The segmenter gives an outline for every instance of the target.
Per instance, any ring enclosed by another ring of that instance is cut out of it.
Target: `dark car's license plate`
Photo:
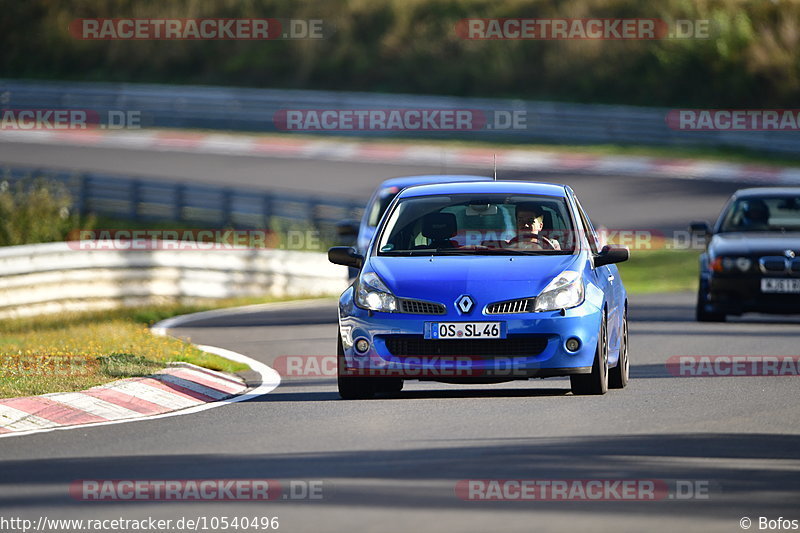
[[[761,291],[764,293],[780,293],[789,294],[800,293],[800,279],[786,279],[769,278],[761,280]]]

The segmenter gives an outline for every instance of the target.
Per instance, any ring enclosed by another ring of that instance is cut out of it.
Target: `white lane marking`
[[[178,411],[129,419],[93,423],[73,426],[61,426],[43,429],[38,429],[30,431],[0,434],[0,438],[17,437],[54,431],[60,431],[126,423],[180,416],[192,414],[234,403],[250,400],[267,394],[280,385],[280,375],[273,369],[263,363],[241,354],[221,348],[211,346],[201,345],[197,347],[206,352],[218,355],[234,361],[249,365],[251,370],[260,375],[261,385],[246,393],[215,402],[206,403]]]
[[[16,432],[25,431],[35,431],[57,426],[57,423],[28,413],[6,405],[0,405],[0,425],[5,429]]]
[[[58,393],[46,396],[50,400],[65,405],[86,413],[108,420],[114,420],[126,418],[137,417],[141,415],[140,413],[98,398],[78,392],[73,393]]]

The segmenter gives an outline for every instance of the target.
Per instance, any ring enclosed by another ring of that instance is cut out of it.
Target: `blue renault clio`
[[[371,398],[377,394],[399,392],[405,380],[414,379],[456,383],[494,383],[522,379],[569,376],[573,394],[604,394],[610,388],[625,388],[629,375],[627,311],[627,294],[615,264],[627,260],[630,252],[624,248],[600,247],[595,230],[571,188],[561,185],[515,181],[489,181],[434,184],[410,187],[400,192],[388,207],[364,255],[349,247],[330,248],[329,261],[359,269],[359,275],[339,299],[338,390],[343,399]]]

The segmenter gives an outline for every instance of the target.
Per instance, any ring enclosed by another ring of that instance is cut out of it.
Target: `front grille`
[[[438,303],[406,299],[400,299],[400,309],[401,313],[414,314],[441,315],[446,314],[446,309],[444,305]]]
[[[523,336],[513,336],[506,339],[454,339],[450,340],[432,339],[426,339],[420,335],[394,335],[385,337],[386,346],[391,354],[398,357],[429,357],[433,356],[454,357],[466,357],[535,356],[543,352],[548,342],[548,337],[543,335]]]
[[[773,257],[762,257],[759,262],[761,266],[762,271],[766,273],[785,273],[788,269],[788,261],[782,257],[775,256]]]
[[[791,264],[790,269],[791,273],[796,274],[800,274],[800,259],[794,259]]]
[[[534,308],[534,298],[528,298],[526,299],[518,299],[494,303],[487,306],[486,313],[491,315],[500,314],[511,314],[532,312]]]

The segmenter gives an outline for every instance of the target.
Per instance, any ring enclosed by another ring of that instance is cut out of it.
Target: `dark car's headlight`
[[[750,270],[753,264],[752,260],[747,257],[716,257],[710,264],[711,270],[715,272],[733,272],[735,271],[746,272]]]
[[[581,273],[574,271],[564,271],[550,282],[535,300],[535,306],[534,311],[539,312],[546,311],[550,311],[575,307],[584,302],[584,285]]]
[[[397,309],[397,300],[382,280],[373,272],[366,272],[358,278],[355,289],[355,301],[358,306],[369,310],[387,312],[395,312]]]

